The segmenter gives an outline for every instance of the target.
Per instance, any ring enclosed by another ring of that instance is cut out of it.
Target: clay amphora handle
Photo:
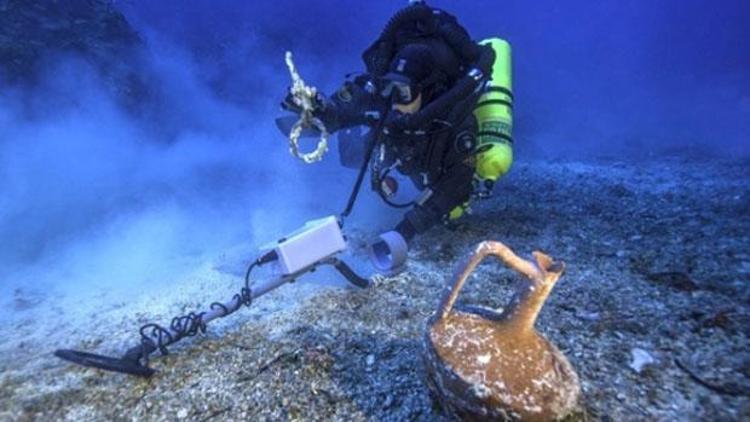
[[[507,265],[523,275],[534,283],[543,282],[550,276],[556,281],[565,265],[555,263],[547,256],[538,252],[534,253],[538,266],[517,256],[512,250],[499,241],[484,241],[478,245],[473,252],[463,259],[453,277],[454,281],[451,290],[446,294],[441,302],[438,312],[438,320],[445,318],[452,310],[459,293],[463,287],[465,282],[478,265],[489,255],[495,256],[504,261]]]

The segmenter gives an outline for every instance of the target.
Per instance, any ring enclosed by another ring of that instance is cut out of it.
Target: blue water
[[[340,212],[355,174],[338,166],[334,157],[313,167],[290,158],[284,139],[271,123],[290,80],[283,61],[284,51],[293,50],[304,79],[328,93],[336,89],[346,73],[362,70],[361,53],[379,33],[387,19],[406,1],[335,1],[133,0],[115,3],[144,40],[142,67],[162,100],[135,115],[123,108],[106,88],[107,82],[84,60],[61,53],[48,61],[32,87],[5,86],[0,92],[0,275],[4,286],[66,286],[73,291],[99,285],[178,279],[184,267],[214,260],[228,248],[244,245],[248,251],[300,226],[306,220]],[[601,1],[482,1],[430,2],[454,14],[476,40],[497,35],[513,44],[517,160],[617,158],[634,163],[653,156],[685,155],[702,159],[750,157],[750,3],[738,0]],[[357,223],[373,233],[390,228],[401,216],[365,194],[356,212]]]
[[[516,126],[519,150],[577,157],[583,154],[639,156],[672,152],[735,156],[750,153],[750,46],[750,4],[741,0],[713,2],[707,0],[621,1],[503,1],[481,0],[464,2],[434,1],[429,3],[453,13],[476,40],[497,35],[510,41],[514,49],[514,89],[517,95]],[[215,54],[200,61],[210,70],[219,66],[231,77],[223,83],[242,93],[252,92],[264,98],[278,96],[277,84],[266,84],[265,66],[274,66],[284,49],[294,50],[306,64],[309,76],[330,92],[344,73],[361,69],[360,52],[369,45],[393,12],[408,2],[404,1],[357,2],[353,1],[264,2],[222,1],[191,1],[189,5],[173,0],[158,2],[133,2],[130,6],[132,19],[181,45],[189,45],[197,51],[213,50],[222,42],[220,66],[215,61]]]

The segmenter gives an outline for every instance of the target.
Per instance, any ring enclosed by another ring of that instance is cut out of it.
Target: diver
[[[389,21],[379,37],[363,54],[367,72],[348,77],[341,88],[329,97],[318,94],[314,99],[314,116],[322,122],[330,133],[339,131],[339,149],[342,165],[361,169],[360,179],[369,166],[371,187],[386,203],[397,208],[409,208],[393,231],[382,234],[371,250],[376,266],[383,271],[396,270],[405,260],[408,243],[417,235],[441,223],[457,219],[465,212],[472,197],[486,197],[491,193],[494,182],[508,170],[512,161],[510,63],[510,46],[504,41],[496,38],[480,43],[473,41],[454,16],[421,2],[416,2],[396,13]],[[422,194],[407,204],[392,202],[399,185],[390,173],[394,170],[409,178]],[[282,102],[283,109],[299,113],[299,108],[289,94]],[[279,128],[289,134],[289,125],[278,119]],[[369,127],[369,132],[361,136],[361,126]]]

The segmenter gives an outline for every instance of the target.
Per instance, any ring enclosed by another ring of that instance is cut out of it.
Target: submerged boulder
[[[127,21],[122,13],[115,8],[110,0],[52,0],[48,1],[0,0],[0,82],[14,84],[33,85],[44,72],[46,65],[57,58],[71,56],[85,61],[100,73],[116,93],[131,97],[140,95],[144,89],[144,85],[133,65],[143,41]]]

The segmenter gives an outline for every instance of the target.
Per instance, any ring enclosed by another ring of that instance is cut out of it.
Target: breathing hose
[[[456,83],[456,85],[443,95],[436,100],[427,105],[424,109],[416,113],[402,116],[397,122],[397,128],[401,130],[413,130],[422,127],[442,115],[446,113],[459,102],[468,97],[478,89],[487,76],[482,69],[491,69],[495,56],[494,51],[490,48],[482,48],[482,52],[475,66],[469,73]]]
[[[395,39],[398,31],[405,23],[419,20],[426,21],[432,17],[433,10],[429,7],[423,4],[414,4],[398,11],[387,23],[377,41],[369,48],[365,52],[363,58],[368,69],[373,75],[380,76],[384,75],[387,71],[395,46]]]

